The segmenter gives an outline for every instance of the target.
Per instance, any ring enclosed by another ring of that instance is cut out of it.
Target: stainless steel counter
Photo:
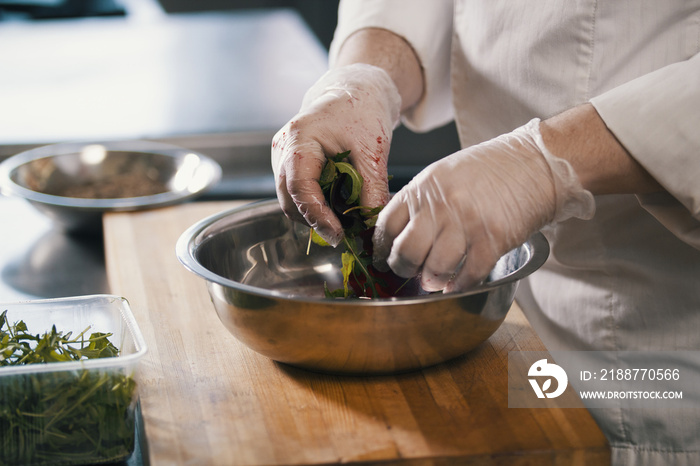
[[[304,92],[326,69],[326,52],[295,10],[256,10],[241,12],[210,12],[166,15],[151,2],[138,0],[128,16],[30,22],[0,23],[0,99],[0,159],[30,147],[69,140],[148,139],[165,141],[203,152],[218,160],[224,169],[224,181],[209,195],[216,197],[263,197],[274,194],[268,149],[272,136],[298,109]],[[1,299],[55,297],[107,291],[101,238],[66,236],[22,200],[0,198],[0,216],[3,220],[0,233]]]
[[[326,69],[326,51],[295,10],[286,9],[166,14],[151,0],[127,1],[127,16],[45,21],[0,23],[0,103],[0,159],[31,147],[68,140],[113,139],[150,139],[168,142],[207,153],[224,167],[224,180],[209,196],[219,198],[274,196],[268,148],[275,131],[297,112],[304,92]],[[68,236],[57,230],[25,201],[0,197],[0,264],[1,268],[0,300],[66,296],[107,291],[101,238]]]
[[[101,236],[83,237],[73,237],[55,229],[49,220],[23,200],[0,197],[0,216],[3,220],[0,230],[0,302],[30,299],[59,297],[108,292],[105,272],[102,240]]]
[[[327,52],[296,11],[284,9],[166,14],[152,8],[124,17],[113,17],[0,24],[0,103],[0,159],[38,145],[75,140],[145,139],[169,142],[206,153],[218,161],[224,167],[224,180],[217,192],[236,197],[258,197],[274,194],[269,157],[269,144],[274,133],[297,112],[304,93],[327,68]],[[148,5],[148,0],[127,3]]]
[[[0,100],[4,109],[0,114],[0,155],[9,155],[19,147],[76,139],[188,138],[209,135],[261,132],[273,133],[297,112],[304,92],[326,68],[326,52],[296,12],[284,9],[237,12],[209,12],[167,15],[150,15],[145,18],[115,17],[0,24]]]

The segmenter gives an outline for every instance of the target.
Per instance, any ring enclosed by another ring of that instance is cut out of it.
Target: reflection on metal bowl
[[[67,231],[83,231],[100,229],[101,217],[103,212],[145,209],[174,204],[198,196],[218,182],[221,177],[221,168],[217,163],[205,155],[172,145],[146,141],[114,141],[53,144],[26,151],[9,158],[0,164],[0,191],[5,195],[23,197]]]
[[[397,298],[333,300],[323,296],[324,281],[332,288],[342,283],[340,250],[312,245],[311,253],[307,254],[308,228],[285,218],[276,200],[255,203],[206,218],[192,226],[181,235],[176,247],[177,256],[185,267],[205,280],[214,306],[222,322],[235,337],[250,348],[276,361],[316,371],[347,374],[381,374],[401,372],[427,367],[465,354],[490,337],[503,321],[513,301],[518,281],[538,269],[548,257],[549,247],[542,234],[536,234],[527,242],[502,257],[485,283],[468,292]]]

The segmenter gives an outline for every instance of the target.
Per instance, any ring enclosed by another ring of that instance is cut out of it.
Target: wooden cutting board
[[[431,368],[397,376],[351,377],[317,374],[276,363],[240,344],[219,322],[203,281],[180,265],[175,255],[175,242],[187,227],[205,217],[243,202],[199,202],[144,212],[107,214],[104,220],[107,269],[111,291],[128,299],[149,347],[138,377],[149,459],[153,465],[200,465],[215,464],[266,465],[388,462],[392,464],[566,464],[608,464],[610,447],[586,409],[508,409],[507,384],[507,357],[509,351],[541,351],[545,349],[516,304],[504,323],[488,341],[466,356]]]

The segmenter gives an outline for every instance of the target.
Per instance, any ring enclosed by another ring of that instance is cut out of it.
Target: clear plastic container
[[[7,309],[7,320],[11,325],[21,320],[25,322],[29,333],[40,334],[50,331],[53,325],[63,333],[72,332],[77,335],[89,327],[87,336],[94,332],[113,333],[109,340],[120,350],[118,356],[69,362],[61,362],[0,367],[0,465],[64,465],[106,463],[126,460],[133,454],[135,443],[135,423],[138,389],[135,376],[139,361],[146,353],[146,345],[126,299],[111,295],[92,295],[86,296],[6,303],[0,303],[0,314]]]

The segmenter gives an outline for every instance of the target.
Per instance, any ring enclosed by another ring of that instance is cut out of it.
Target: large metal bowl
[[[488,339],[503,321],[513,301],[518,281],[538,269],[548,257],[549,245],[539,232],[527,242],[502,257],[485,283],[468,292],[397,298],[371,299],[326,299],[323,292],[325,281],[332,288],[342,286],[340,250],[314,245],[307,255],[309,228],[286,218],[276,200],[254,203],[208,217],[193,225],[182,234],[176,245],[176,255],[184,266],[205,280],[213,303],[221,321],[236,338],[253,350],[276,361],[316,371],[349,374],[375,374],[403,372],[433,365],[464,354]]]
[[[134,210],[160,207],[181,202],[199,195],[217,183],[221,177],[221,168],[217,163],[205,155],[172,145],[148,141],[112,141],[108,142],[87,142],[54,144],[29,150],[8,158],[0,164],[0,192],[6,195],[24,198],[66,230],[73,231],[85,231],[98,230],[101,226],[101,217],[104,212]]]

